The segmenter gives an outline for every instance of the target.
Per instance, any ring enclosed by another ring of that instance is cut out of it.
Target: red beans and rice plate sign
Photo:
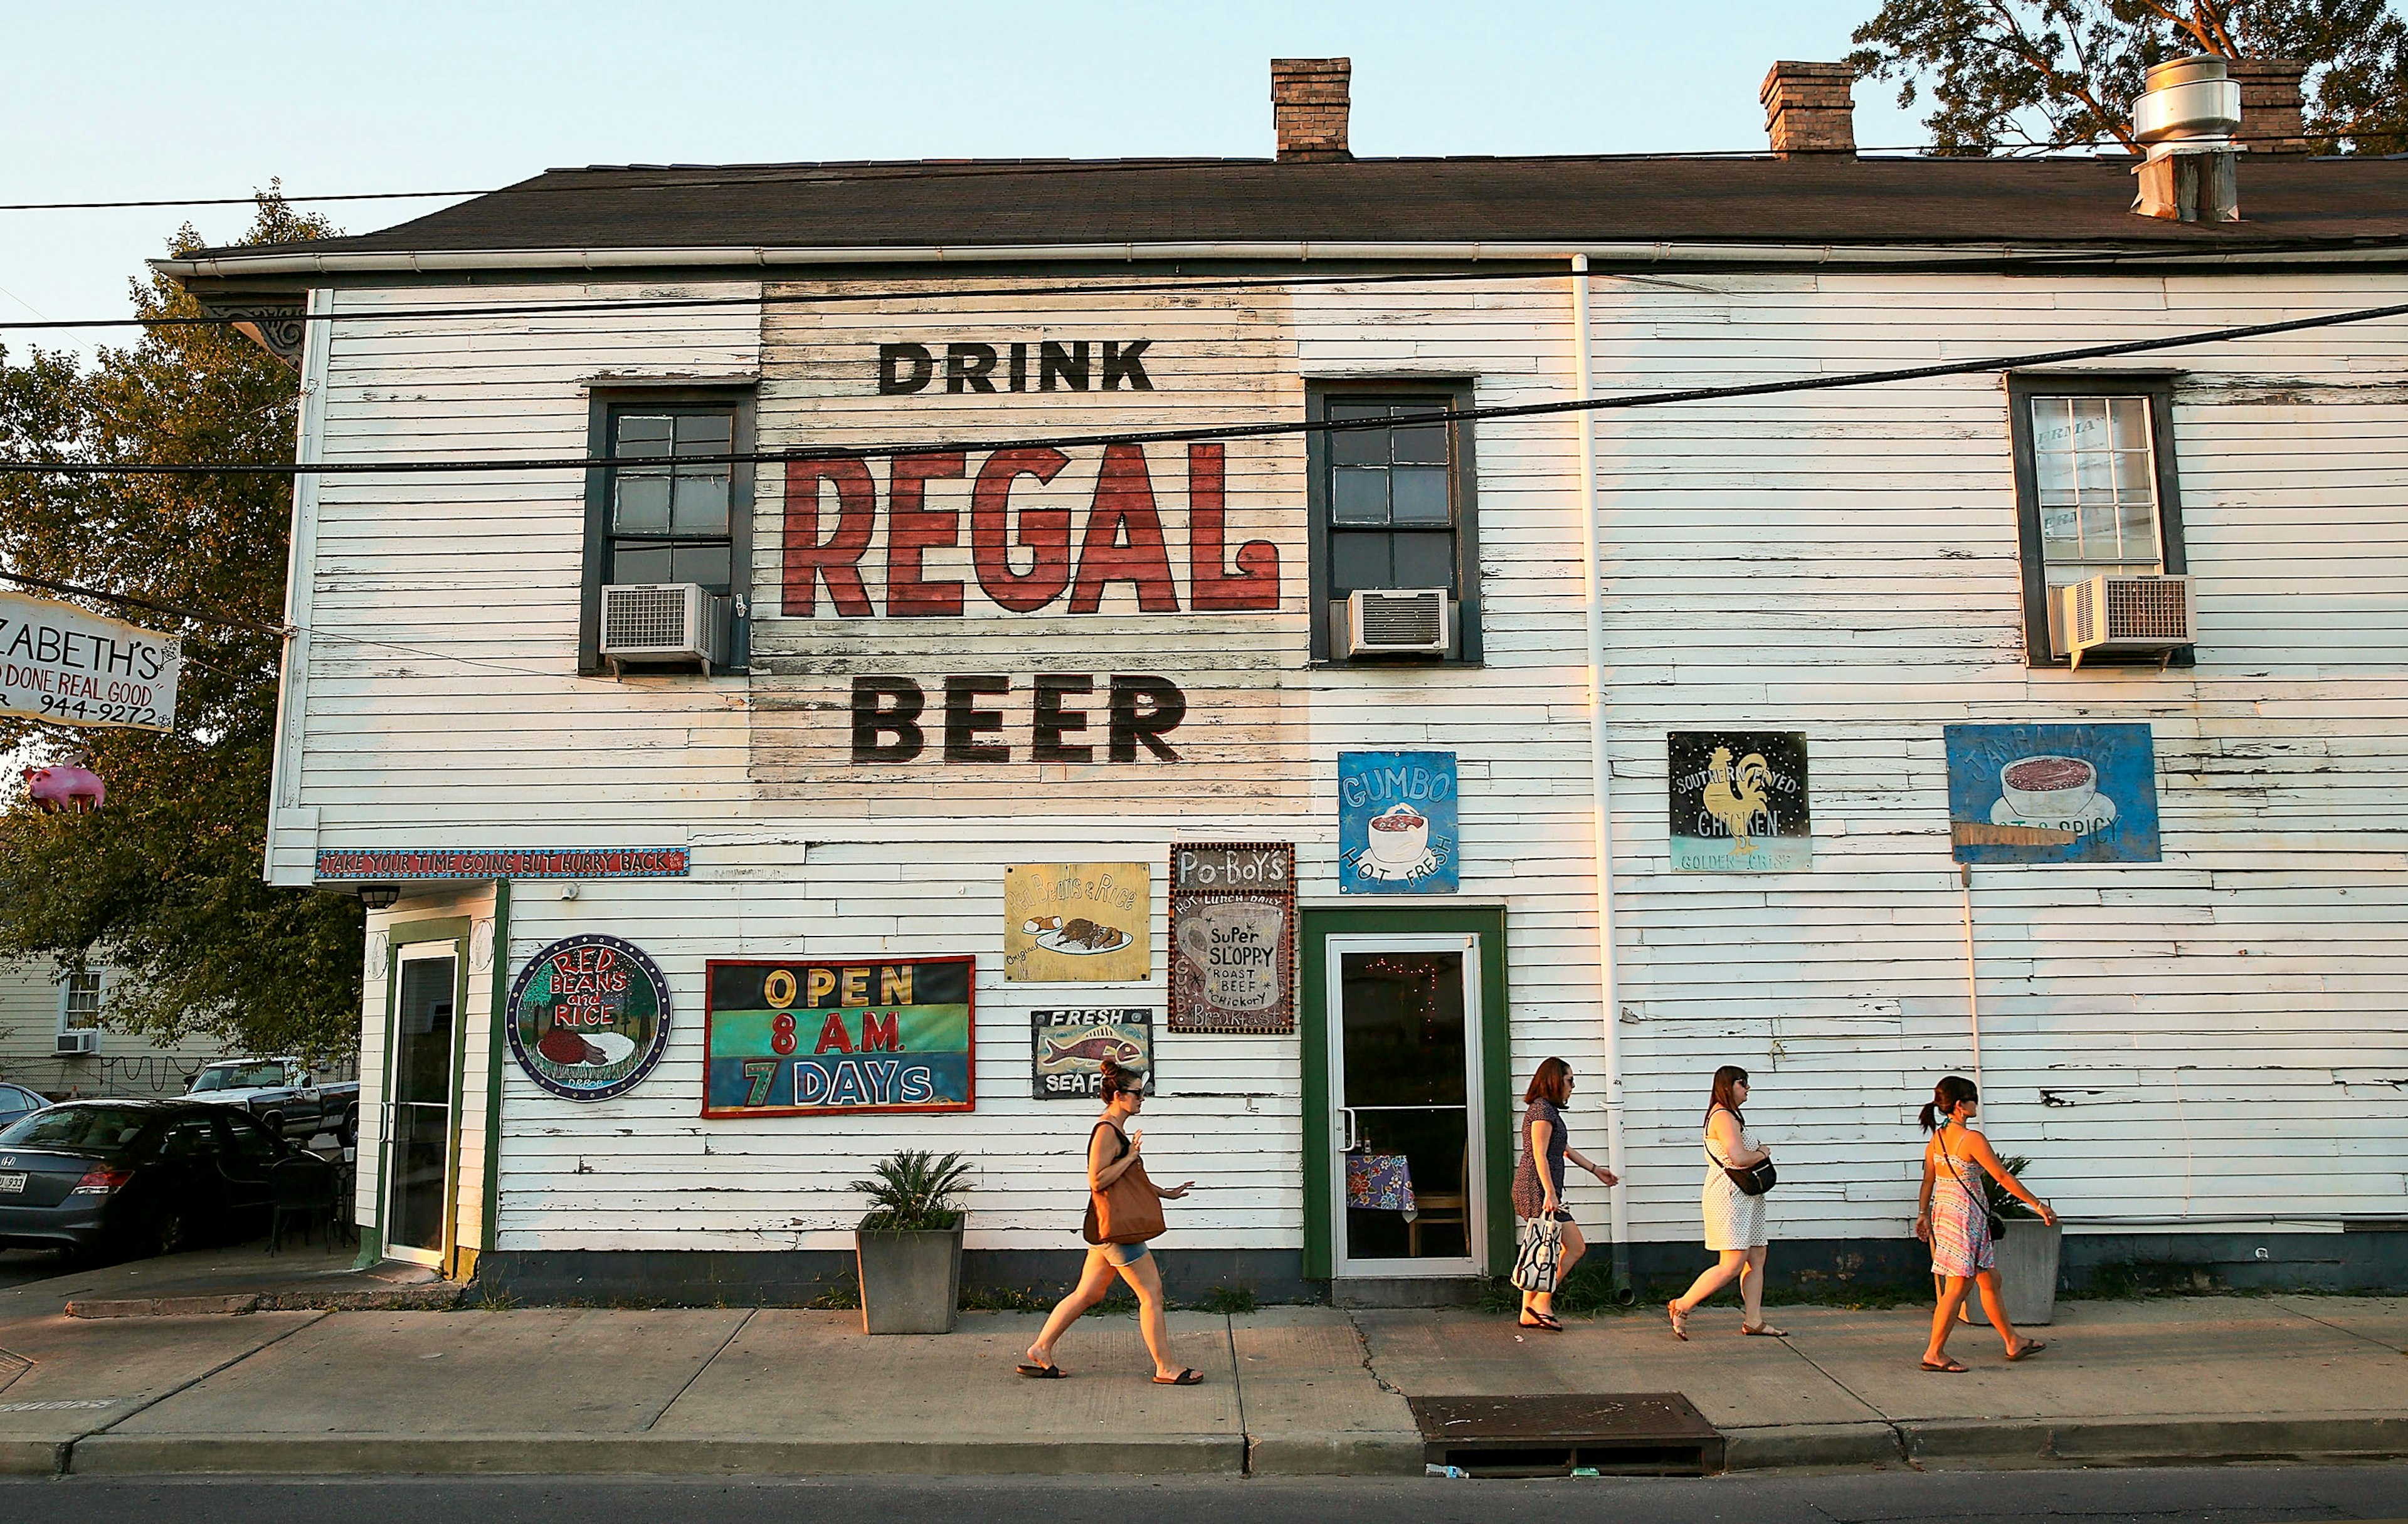
[[[643,1081],[665,1051],[671,1022],[666,980],[650,958],[630,943],[599,933],[570,938],[550,945],[530,960],[514,982],[508,1007],[508,1033],[512,1051],[527,1076],[550,1093],[575,1101],[599,1101],[621,1095]]]

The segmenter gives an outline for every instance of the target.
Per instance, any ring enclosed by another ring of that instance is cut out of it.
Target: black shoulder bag
[[[1721,1166],[1736,1189],[1747,1196],[1761,1196],[1772,1189],[1778,1183],[1777,1172],[1769,1158],[1745,1168],[1729,1165],[1714,1156],[1710,1146],[1708,1150],[1710,1160]]]

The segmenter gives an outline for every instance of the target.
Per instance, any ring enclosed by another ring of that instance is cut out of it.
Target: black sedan
[[[0,1130],[0,1246],[134,1254],[168,1253],[210,1238],[240,1239],[266,1228],[272,1199],[271,1173],[279,1168],[324,1169],[323,1162],[293,1148],[246,1115],[229,1108],[174,1101],[106,1100],[65,1103],[25,1117]]]

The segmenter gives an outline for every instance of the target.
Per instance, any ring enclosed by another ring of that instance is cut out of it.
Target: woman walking
[[[1931,1246],[1934,1275],[1945,1279],[1921,1367],[1927,1373],[1963,1374],[1968,1368],[1946,1355],[1946,1343],[1971,1286],[1978,1286],[1983,1309],[2002,1338],[2008,1361],[2019,1361],[2046,1348],[2045,1341],[2019,1337],[2008,1320],[1999,1287],[1986,1193],[1978,1189],[1981,1173],[1987,1173],[2014,1196],[2034,1208],[2043,1222],[2053,1225],[2058,1220],[2054,1210],[2030,1193],[1999,1160],[1983,1133],[1970,1126],[1978,1112],[1978,1093],[1973,1082],[1950,1075],[1937,1084],[1932,1100],[1920,1109],[1920,1125],[1931,1136],[1926,1149],[1915,1233]]]
[[[1169,1353],[1163,1291],[1158,1266],[1144,1243],[1097,1242],[1089,1249],[1078,1285],[1054,1310],[1017,1372],[1032,1378],[1059,1378],[1067,1374],[1053,1362],[1054,1346],[1080,1317],[1103,1300],[1116,1274],[1131,1287],[1140,1303],[1140,1327],[1154,1365],[1154,1384],[1191,1387],[1203,1379],[1194,1370],[1174,1365]],[[1127,1175],[1158,1201],[1183,1197],[1194,1187],[1192,1180],[1168,1190],[1154,1186],[1145,1175],[1140,1154],[1143,1131],[1124,1125],[1141,1111],[1145,1077],[1107,1060],[1100,1066],[1107,1108],[1089,1136],[1087,1176],[1092,1201],[1089,1236],[1093,1239],[1103,1213],[1105,1194]]]
[[[1736,1277],[1740,1283],[1742,1312],[1740,1333],[1784,1338],[1786,1332],[1764,1322],[1762,1298],[1768,1239],[1764,1196],[1742,1193],[1730,1177],[1730,1169],[1748,1169],[1771,1158],[1746,1128],[1742,1109],[1750,1092],[1748,1074],[1742,1068],[1727,1064],[1714,1073],[1705,1122],[1704,1146],[1709,1164],[1700,1197],[1706,1247],[1719,1256],[1717,1263],[1701,1273],[1685,1294],[1667,1303],[1673,1334],[1686,1342],[1688,1314]]]
[[[1561,1249],[1554,1284],[1560,1287],[1584,1251],[1584,1240],[1563,1206],[1566,1160],[1577,1164],[1611,1188],[1619,1177],[1570,1147],[1561,1108],[1569,1104],[1573,1083],[1568,1063],[1556,1057],[1541,1061],[1526,1091],[1526,1113],[1521,1129],[1523,1147],[1512,1188],[1512,1210],[1525,1223],[1553,1219],[1561,1225]],[[1520,1326],[1559,1332],[1564,1325],[1553,1315],[1554,1291],[1522,1291]]]

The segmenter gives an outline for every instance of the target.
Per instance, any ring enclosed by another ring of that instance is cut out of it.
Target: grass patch
[[[1257,1308],[1257,1297],[1252,1287],[1221,1285],[1211,1289],[1196,1306],[1204,1313],[1231,1316],[1254,1313]]]
[[[958,1304],[961,1310],[995,1312],[1048,1312],[1059,1298],[1033,1288],[1018,1289],[979,1287],[964,1289],[960,1293]]]
[[[858,1283],[854,1278],[847,1277],[827,1288],[803,1304],[806,1308],[817,1310],[858,1310],[861,1304]]]
[[[454,1305],[462,1309],[488,1312],[505,1312],[518,1309],[521,1304],[519,1298],[513,1293],[498,1289],[481,1289],[473,1302],[466,1299]]]

